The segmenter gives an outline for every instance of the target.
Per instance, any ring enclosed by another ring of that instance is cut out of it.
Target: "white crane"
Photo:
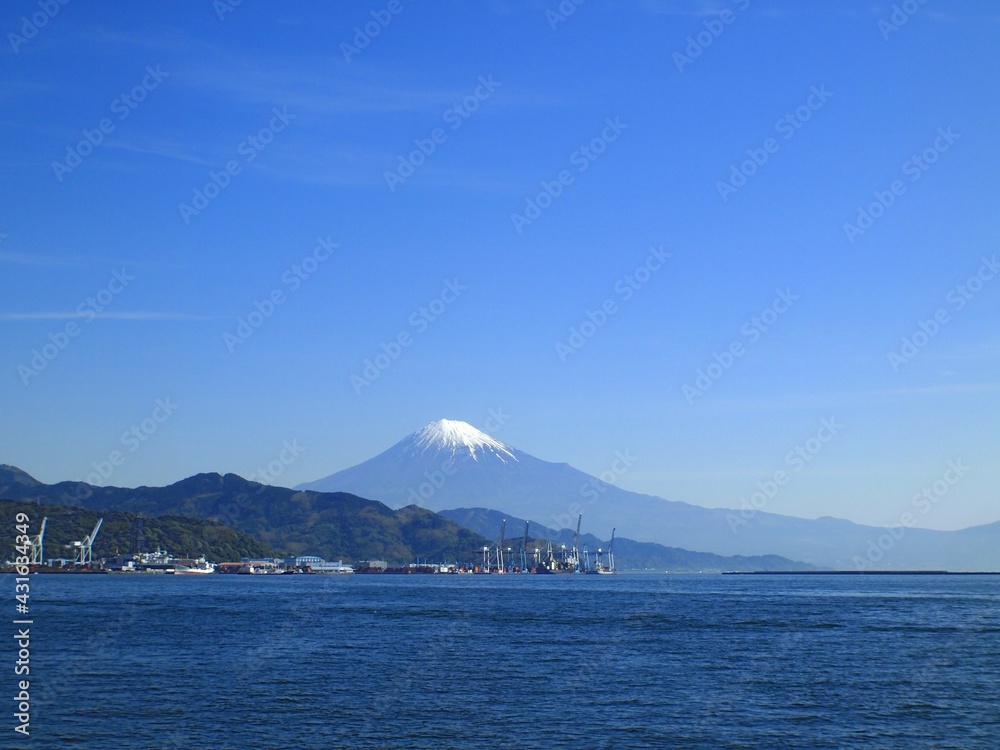
[[[31,551],[30,563],[40,565],[44,563],[43,546],[44,534],[47,520],[44,516],[41,524],[39,534],[30,540],[30,553]]]
[[[75,541],[70,543],[69,547],[74,550],[74,564],[85,565],[92,563],[92,547],[103,522],[103,518],[100,518],[94,528],[90,535],[86,536],[83,541]]]
[[[498,538],[496,551],[497,573],[505,573],[502,545],[504,540],[506,524],[506,518],[503,518],[500,533]]]
[[[609,572],[613,573],[616,572],[613,551],[615,536],[616,529],[613,528],[613,530],[608,552],[609,562]]]
[[[570,562],[574,570],[578,570],[580,566],[579,541],[580,531],[582,520],[582,512],[578,517],[578,523],[576,528],[576,532],[574,536],[571,561]]]

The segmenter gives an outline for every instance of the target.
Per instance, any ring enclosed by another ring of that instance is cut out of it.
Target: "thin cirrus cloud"
[[[107,144],[108,148],[117,149],[142,156],[151,156],[171,160],[176,160],[206,167],[217,167],[217,162],[210,159],[192,154],[186,147],[174,142],[157,139],[144,144],[138,144],[134,142],[119,140],[115,141],[109,140]]]
[[[185,313],[157,311],[138,311],[96,312],[91,310],[81,312],[73,311],[52,311],[25,313],[0,313],[0,320],[9,321],[68,320],[85,318],[90,319],[98,319],[144,321],[209,321],[226,319],[218,316],[209,316]]]
[[[90,258],[79,256],[61,256],[32,253],[0,252],[0,263],[41,267],[46,268],[66,268],[83,266],[99,262],[104,263],[113,263],[105,259]],[[1,244],[6,235],[0,235]]]
[[[947,396],[969,396],[1000,392],[1000,383],[950,383],[938,385],[874,389],[820,393],[789,394],[770,397],[736,397],[705,402],[703,408],[727,411],[765,411],[810,410],[838,407],[842,408],[865,405],[898,403],[921,398],[937,398]]]
[[[254,169],[282,179],[342,187],[385,188],[383,173],[399,154],[387,143],[378,146],[361,140],[347,123],[352,119],[384,115],[388,124],[401,114],[427,113],[429,122],[436,122],[447,108],[466,98],[479,82],[472,79],[466,86],[387,85],[370,72],[358,74],[352,71],[349,79],[304,72],[317,66],[262,65],[258,62],[232,59],[200,70],[197,75],[187,76],[184,70],[178,70],[176,82],[185,86],[192,95],[209,95],[213,101],[228,100],[238,106],[251,107],[267,114],[273,106],[294,117],[283,147],[283,164],[253,164]],[[564,101],[551,102],[525,93],[509,95],[505,94],[490,105],[499,107],[498,114],[510,108],[564,106]],[[448,184],[475,187],[482,181],[478,175],[451,174]],[[232,135],[233,149],[246,134],[241,131]],[[207,158],[189,156],[186,161],[211,161]],[[204,151],[209,147],[189,144],[187,148]],[[398,147],[402,150],[410,141],[399,140]],[[498,185],[490,184],[486,189],[497,190]],[[160,152],[161,156],[180,157]]]
[[[325,58],[307,59],[252,58],[232,52],[191,35],[170,29],[151,35],[125,34],[107,27],[92,27],[81,32],[78,41],[88,41],[102,49],[111,50],[125,46],[181,55],[178,59],[162,65],[170,77],[171,88],[184,88],[193,93],[208,93],[216,102],[220,99],[251,105],[284,106],[306,118],[315,118],[323,122],[338,121],[346,114],[397,113],[446,106],[469,93],[458,88],[390,85],[383,82],[388,78],[399,78],[399,70],[385,71],[357,65],[350,67],[350,78],[312,72],[329,68],[330,61]],[[185,66],[194,51],[203,55],[196,67]],[[342,65],[341,72],[349,70]]]
[[[89,267],[96,265],[105,266],[149,267],[164,268],[186,268],[186,265],[163,260],[149,259],[127,260],[105,257],[73,255],[53,255],[38,253],[0,252],[0,264],[7,264],[34,267],[51,270],[68,270]],[[0,244],[4,236],[0,235]]]
[[[439,87],[391,85],[366,75],[354,75],[349,79],[308,72],[309,68],[322,67],[309,65],[301,61],[293,66],[274,59],[263,62],[232,58],[225,62],[189,71],[178,69],[177,78],[193,92],[204,92],[216,100],[220,97],[246,105],[287,107],[290,112],[309,121],[320,123],[339,122],[346,115],[393,114],[441,109],[468,95],[468,91],[458,87]]]
[[[700,17],[717,15],[727,9],[733,10],[735,6],[731,3],[727,3],[720,0],[703,0],[699,2],[693,2],[681,0],[642,0],[641,8],[646,11],[657,15],[688,16]]]

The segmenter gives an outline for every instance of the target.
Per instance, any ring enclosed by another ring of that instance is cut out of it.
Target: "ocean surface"
[[[30,741],[17,739],[9,700],[2,747],[156,750],[246,748],[575,748],[989,748],[1000,748],[1000,576],[363,576],[99,576],[39,575],[31,578],[31,670],[33,711]]]

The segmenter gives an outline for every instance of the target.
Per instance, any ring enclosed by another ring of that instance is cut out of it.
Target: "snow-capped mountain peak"
[[[452,454],[467,451],[473,460],[478,460],[480,454],[491,453],[505,462],[509,459],[514,461],[518,460],[510,447],[494,439],[466,422],[454,420],[440,419],[425,426],[411,436],[413,446],[422,453],[428,450],[450,450]]]

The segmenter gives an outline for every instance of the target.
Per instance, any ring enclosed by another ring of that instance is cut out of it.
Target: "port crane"
[[[30,540],[30,563],[40,565],[44,563],[43,546],[44,534],[47,520],[44,516],[41,524],[39,534]]]
[[[570,562],[574,569],[579,569],[580,565],[579,543],[579,539],[582,520],[582,512],[578,517],[578,522],[574,538],[572,552],[572,558]]]
[[[85,537],[83,541],[73,541],[67,546],[74,550],[74,564],[85,565],[92,563],[92,547],[103,522],[103,518],[100,518],[91,533]]]
[[[503,573],[505,569],[504,567],[503,552],[503,541],[505,536],[506,522],[506,517],[502,521],[500,533],[497,542],[496,554],[497,568],[499,573]]]
[[[520,555],[521,571],[524,572],[527,570],[527,548],[529,529],[529,522],[525,520],[525,527],[520,550]]]
[[[616,530],[614,527],[609,545],[608,554],[608,568],[609,572],[615,572],[615,567],[613,550]]]

